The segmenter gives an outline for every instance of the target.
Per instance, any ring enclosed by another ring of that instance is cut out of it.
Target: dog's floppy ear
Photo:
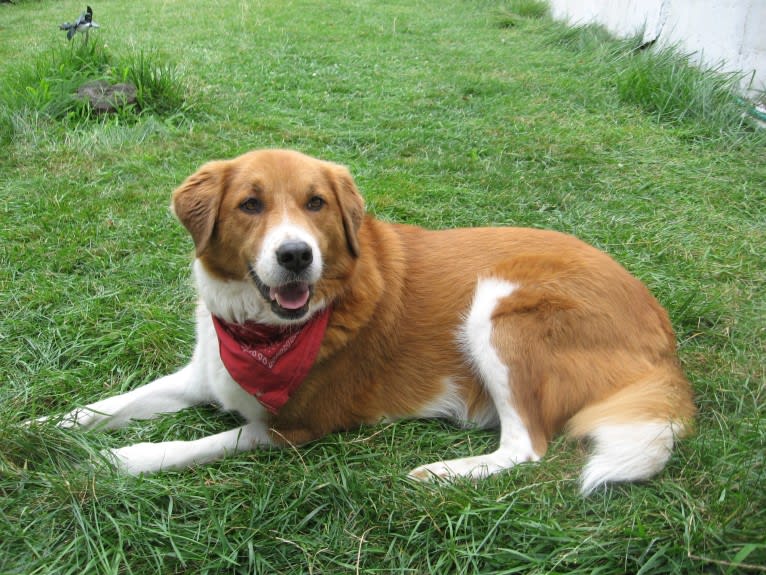
[[[347,244],[350,252],[354,257],[358,257],[360,252],[358,237],[358,233],[364,218],[364,201],[356,186],[348,169],[338,164],[326,163],[326,175],[335,194],[340,208]]]
[[[190,176],[173,192],[172,197],[171,209],[193,238],[197,256],[201,255],[207,247],[212,236],[216,221],[221,197],[225,186],[227,174],[227,161],[214,161],[205,164],[196,172]]]

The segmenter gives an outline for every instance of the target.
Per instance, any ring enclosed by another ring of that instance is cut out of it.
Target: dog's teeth
[[[286,284],[277,288],[270,288],[269,293],[271,300],[276,302],[280,307],[291,310],[299,309],[308,303],[310,296],[310,290],[308,284],[300,282],[295,283]]]

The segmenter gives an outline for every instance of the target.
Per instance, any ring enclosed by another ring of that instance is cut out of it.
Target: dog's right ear
[[[221,198],[225,188],[228,170],[228,161],[214,161],[205,164],[196,172],[190,176],[173,192],[171,207],[172,211],[189,232],[195,244],[196,255],[200,256],[206,249],[213,234],[218,213]]]

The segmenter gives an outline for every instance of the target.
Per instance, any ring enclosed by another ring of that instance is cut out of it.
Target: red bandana
[[[311,318],[306,324],[296,327],[280,327],[268,326],[249,321],[243,324],[229,323],[215,316],[213,321],[219,341],[220,356],[225,367],[231,376],[244,390],[253,395],[272,413],[277,413],[307,376],[317,356],[331,313],[329,307]]]

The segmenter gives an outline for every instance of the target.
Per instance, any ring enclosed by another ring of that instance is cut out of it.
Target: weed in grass
[[[118,118],[124,122],[141,114],[149,113],[164,116],[188,112],[190,108],[185,85],[177,70],[169,64],[157,64],[157,55],[148,55],[142,51],[123,57],[113,55],[102,39],[95,38],[86,43],[77,41],[50,49],[42,54],[30,65],[20,67],[13,72],[0,90],[0,103],[4,109],[0,126],[7,141],[15,123],[13,117],[35,114],[63,122],[70,127],[95,119],[97,115],[86,100],[77,95],[78,88],[89,82],[103,80],[108,84],[133,83],[137,90],[135,105],[115,99],[114,104]]]
[[[162,116],[186,112],[190,109],[186,99],[186,95],[183,80],[175,67],[169,64],[156,64],[160,57],[156,55],[147,55],[144,51],[131,54],[121,65],[123,80],[131,82],[137,87],[137,101],[139,109],[143,112],[153,113]]]

